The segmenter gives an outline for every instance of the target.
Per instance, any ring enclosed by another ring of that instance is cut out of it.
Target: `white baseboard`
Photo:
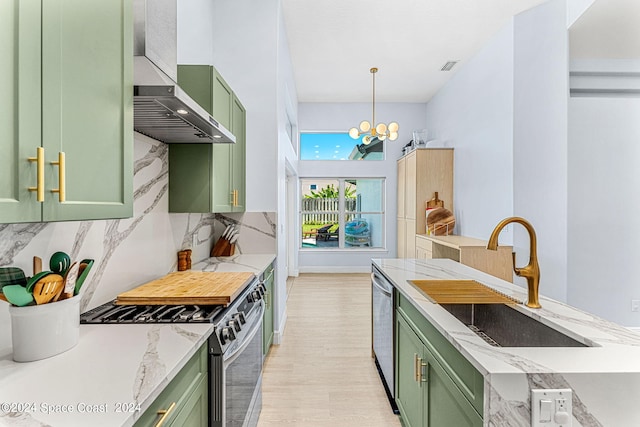
[[[298,277],[300,272],[298,269],[294,269],[296,270],[291,270],[289,273],[289,277]]]
[[[285,308],[285,311],[281,320],[280,328],[276,331],[274,331],[274,335],[273,342],[274,345],[279,345],[281,344],[285,329],[287,320],[287,312]]]
[[[300,267],[299,270],[300,273],[371,273],[371,265],[367,266],[316,266]]]

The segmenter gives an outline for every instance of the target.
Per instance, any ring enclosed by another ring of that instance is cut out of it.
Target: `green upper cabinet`
[[[209,65],[178,65],[178,83],[183,90],[213,116],[221,124],[232,132],[236,138],[236,144],[171,144],[169,150],[169,212],[245,212],[245,193],[246,111],[242,104],[215,68]]]
[[[5,59],[0,66],[0,81],[10,93],[0,100],[0,148],[9,156],[9,165],[0,172],[0,222],[56,221],[132,217],[133,146],[132,115],[133,76],[132,15],[131,2],[124,0],[50,0],[16,0],[2,2],[0,13],[2,37],[0,51]],[[40,151],[40,161],[36,160]]]

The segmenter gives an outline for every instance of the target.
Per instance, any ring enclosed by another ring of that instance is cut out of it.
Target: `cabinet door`
[[[228,84],[224,80],[220,74],[213,67],[212,80],[212,107],[213,117],[229,131],[232,127],[233,92]]]
[[[397,258],[406,258],[406,219],[397,219]]]
[[[428,350],[425,349],[425,356],[428,363],[428,393],[424,404],[426,408],[426,425],[430,427],[481,427],[483,424],[483,420],[473,407],[456,386],[449,376],[441,366],[433,357]]]
[[[272,267],[269,267],[270,271],[265,280],[265,285],[267,289],[265,296],[265,302],[266,306],[263,321],[263,355],[267,354],[272,344],[274,332],[273,317],[273,305],[274,275]]]
[[[245,181],[246,167],[246,110],[234,93],[233,99],[232,122],[232,132],[236,137],[236,143],[232,145],[231,149],[232,153],[232,160],[231,189],[234,194],[232,202],[233,206],[232,208],[233,212],[244,212],[246,207],[246,186]]]
[[[417,154],[415,151],[407,156],[406,157],[406,183],[405,206],[405,218],[416,220],[416,211],[417,171]]]
[[[416,232],[415,228],[416,221],[414,220],[407,219],[406,222],[405,236],[406,252],[406,257],[414,257],[416,250],[416,238],[415,236]]]
[[[178,65],[177,72],[178,84],[187,94],[211,115],[213,116],[212,93],[212,87],[214,72],[213,66],[205,65]]]
[[[423,347],[422,343],[402,316],[398,315],[396,326],[396,402],[401,414],[403,425],[409,427],[421,427],[423,424],[424,402],[423,391],[423,382],[421,382],[418,374],[421,367],[419,363],[423,356]]]
[[[133,181],[133,36],[132,2],[125,0],[49,0],[42,3],[42,144],[46,151],[45,182],[46,187],[43,214],[44,221],[132,217]],[[58,160],[58,152],[65,152],[66,169],[50,163]],[[66,201],[62,202],[52,189],[66,190]]]
[[[405,204],[406,182],[406,158],[401,158],[397,163],[397,218],[405,218]]]
[[[0,172],[0,223],[25,222],[41,221],[41,203],[36,202],[36,192],[29,192],[28,187],[36,187],[36,163],[27,161],[29,157],[35,157],[37,148],[41,145],[41,60],[40,52],[41,34],[41,0],[3,0],[0,4],[0,78],[2,93],[0,99],[0,150],[4,160]]]
[[[206,376],[200,380],[199,385],[195,388],[176,417],[168,426],[173,427],[200,427],[208,425],[209,410],[208,387],[208,382]]]

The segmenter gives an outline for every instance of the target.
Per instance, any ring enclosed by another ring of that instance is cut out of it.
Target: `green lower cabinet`
[[[208,374],[208,346],[206,342],[196,353],[135,423],[134,427],[147,427],[156,426],[164,415],[163,426],[207,426],[209,415],[209,398],[208,391],[209,387]]]
[[[274,278],[274,274],[273,265],[270,265],[265,272],[265,276],[264,283],[266,288],[265,297],[265,310],[263,318],[263,355],[267,354],[273,342],[274,332],[274,326],[273,321],[274,317],[273,300]]]
[[[483,425],[483,418],[451,378],[450,373],[442,366],[434,355],[428,348],[428,344],[420,331],[416,331],[407,318],[398,309],[396,328],[396,402],[400,411],[402,424],[407,427],[452,427],[479,427]]]

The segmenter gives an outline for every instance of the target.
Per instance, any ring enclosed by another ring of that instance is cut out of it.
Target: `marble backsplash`
[[[136,133],[134,148],[134,213],[132,218],[108,220],[13,224],[0,224],[0,266],[14,266],[22,268],[27,276],[31,276],[33,255],[43,258],[43,268],[47,270],[49,257],[56,251],[63,251],[69,254],[74,261],[87,258],[94,259],[95,263],[83,287],[81,305],[81,310],[85,311],[112,299],[119,293],[175,270],[177,266],[177,251],[191,247],[193,264],[208,257],[213,243],[222,233],[227,225],[234,224],[240,230],[235,253],[276,253],[276,212],[256,212],[225,214],[178,214],[168,213],[168,145],[156,141]],[[1,304],[0,317],[8,314],[8,304]]]

